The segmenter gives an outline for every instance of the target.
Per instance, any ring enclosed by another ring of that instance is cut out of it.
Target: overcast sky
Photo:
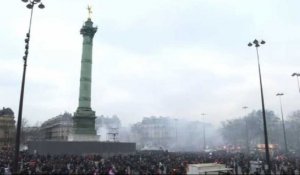
[[[98,116],[103,115],[107,116],[118,115],[124,125],[132,124],[152,115],[191,120],[201,120],[201,113],[206,113],[206,121],[217,124],[221,121],[239,117],[252,110],[261,110],[258,69],[255,48],[249,48],[246,44],[256,38],[265,40],[266,44],[259,48],[266,108],[274,111],[278,116],[280,111],[279,99],[274,95],[278,92],[283,92],[282,103],[285,116],[300,108],[300,97],[296,78],[290,75],[294,72],[300,72],[300,13],[299,8],[300,2],[296,0],[284,1],[280,0],[140,0],[42,0],[46,7],[42,10],[35,8],[33,16],[32,30],[26,79],[23,115],[32,124],[43,121],[67,111],[73,113],[78,105],[80,69],[82,46],[82,37],[79,32],[88,15],[86,5],[91,4],[93,8],[92,20],[98,28],[93,44],[92,108]],[[17,118],[23,65],[24,43],[25,34],[28,30],[30,12],[23,1],[4,1],[0,8],[1,31],[0,36],[0,106],[12,108]],[[248,111],[242,110],[243,106],[249,106]]]

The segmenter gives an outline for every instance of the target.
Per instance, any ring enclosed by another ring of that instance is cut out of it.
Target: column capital
[[[94,36],[94,35],[97,31],[97,27],[93,27],[93,21],[92,23],[91,19],[88,19],[82,27],[80,31],[80,35],[81,34],[84,36],[88,36],[92,39]]]

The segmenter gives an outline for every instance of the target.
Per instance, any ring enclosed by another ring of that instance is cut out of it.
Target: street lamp
[[[22,118],[23,100],[24,94],[25,80],[26,72],[27,62],[29,47],[30,35],[31,31],[31,27],[33,12],[34,6],[37,5],[41,9],[45,8],[45,7],[41,2],[41,0],[21,0],[25,3],[27,3],[26,7],[31,10],[28,33],[26,33],[25,44],[25,50],[23,58],[24,62],[23,69],[23,73],[22,80],[20,97],[19,106],[18,116],[17,127],[15,145],[15,149],[14,160],[13,169],[14,173],[17,173],[18,169],[18,163],[20,144],[20,138],[21,126]]]
[[[298,88],[300,93],[300,88],[299,79],[300,73],[293,73],[292,76],[296,76],[297,78]]]
[[[282,124],[284,137],[285,151],[286,155],[288,153],[288,149],[287,145],[286,134],[285,126],[283,114],[282,104],[281,100],[281,96],[285,95],[282,93],[278,93],[275,95],[279,97],[279,98],[281,110]]]
[[[246,136],[246,145],[247,153],[248,155],[250,151],[249,150],[249,145],[250,147],[249,142],[249,137],[248,128],[248,124],[247,117],[245,117],[245,122]],[[241,108],[245,109],[243,110],[245,110],[249,107],[245,106]]]
[[[266,169],[267,169],[267,174],[270,174],[270,170],[271,166],[270,161],[269,149],[268,138],[267,127],[265,111],[264,101],[263,90],[261,74],[260,63],[258,49],[259,46],[266,43],[265,42],[264,40],[259,41],[255,39],[253,42],[249,42],[248,45],[250,47],[254,45],[256,49],[257,58],[258,62],[258,68],[259,74],[260,86],[261,96],[262,108],[263,122],[264,132],[265,146],[266,158],[266,162],[268,166]]]
[[[203,118],[203,149],[205,152],[206,146],[206,142],[205,129],[205,125],[204,120],[205,122],[204,116],[208,114],[203,113],[201,114]]]

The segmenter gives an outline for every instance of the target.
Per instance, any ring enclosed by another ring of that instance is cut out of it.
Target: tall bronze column
[[[83,35],[83,44],[82,51],[81,68],[80,81],[79,100],[79,104],[73,118],[73,136],[72,140],[97,140],[98,136],[96,136],[95,123],[95,112],[91,108],[91,94],[92,72],[92,56],[93,38],[98,28],[93,27],[93,23],[91,20],[90,15],[89,17],[81,29],[79,33]],[[89,12],[91,13],[89,6]]]

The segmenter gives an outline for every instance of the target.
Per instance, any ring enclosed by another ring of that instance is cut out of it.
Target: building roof
[[[61,124],[62,125],[68,125],[72,124],[72,115],[69,113],[65,112],[65,113],[52,118],[44,122],[41,126],[43,128],[47,127],[51,127],[55,125]]]
[[[0,117],[9,115],[10,116],[14,116],[14,111],[13,113],[12,109],[3,107],[2,111],[1,109],[0,112]]]

